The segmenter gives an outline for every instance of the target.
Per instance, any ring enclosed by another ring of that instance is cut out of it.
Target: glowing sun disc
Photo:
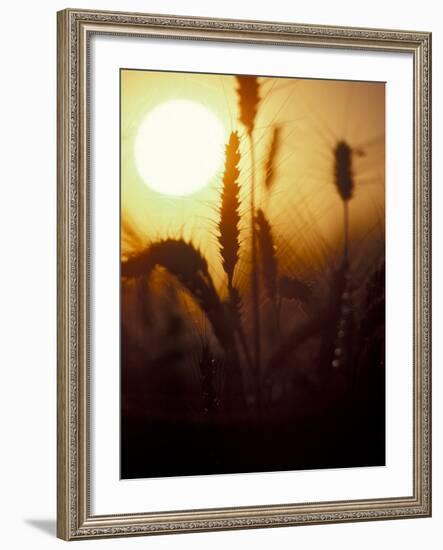
[[[207,186],[220,168],[223,160],[224,129],[217,116],[202,104],[188,100],[173,100],[161,104],[148,113],[141,123],[136,136],[134,150],[136,167],[141,178],[148,187],[162,194],[178,196],[189,195]]]

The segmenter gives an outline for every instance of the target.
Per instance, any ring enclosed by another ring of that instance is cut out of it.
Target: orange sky
[[[258,205],[265,209],[280,247],[290,249],[300,262],[316,267],[323,262],[327,253],[331,254],[342,246],[342,205],[333,183],[333,149],[338,140],[345,139],[352,148],[355,180],[355,196],[350,202],[350,233],[356,249],[370,235],[382,241],[384,229],[384,177],[385,86],[381,83],[372,83],[276,78],[260,78],[260,101],[254,134],[256,144]],[[169,100],[186,99],[203,104],[221,120],[227,135],[236,128],[245,137],[245,131],[239,123],[235,76],[121,70],[121,190],[123,227],[130,227],[134,234],[132,244],[138,239],[143,243],[167,237],[192,239],[207,256],[214,279],[222,284],[222,275],[215,233],[222,174],[221,170],[202,190],[186,197],[164,196],[150,189],[139,175],[134,158],[134,143],[139,126],[149,112],[158,105]],[[261,193],[264,176],[263,167],[270,144],[273,125],[281,127],[281,142],[276,161],[276,179],[272,194]],[[245,138],[240,167],[240,182],[246,205],[250,182],[250,161]],[[123,256],[131,250],[125,237],[122,241]],[[244,236],[248,239],[246,215],[243,220]],[[171,163],[175,154],[171,149]]]

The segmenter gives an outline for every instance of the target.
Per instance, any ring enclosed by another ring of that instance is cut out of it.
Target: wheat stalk
[[[240,144],[239,138],[237,132],[231,132],[225,155],[225,166],[223,178],[223,186],[221,196],[220,218],[218,226],[219,231],[218,242],[219,242],[223,268],[228,278],[228,287],[232,288],[233,273],[239,257],[239,224],[240,220],[239,209],[240,203],[239,194],[240,188],[238,182],[239,172],[238,165],[240,161],[240,154],[239,150]]]
[[[344,212],[344,257],[347,261],[349,254],[349,211],[348,206],[349,200],[353,197],[354,189],[354,180],[352,166],[352,148],[344,141],[339,141],[334,150],[334,157],[335,161],[334,168],[334,182],[340,197],[343,202]]]
[[[277,295],[277,273],[278,269],[277,262],[276,250],[270,224],[262,210],[258,208],[255,218],[257,230],[257,239],[260,251],[261,269],[263,276],[264,285],[269,298],[275,303]]]
[[[255,122],[259,100],[259,86],[257,77],[251,76],[238,76],[236,77],[238,85],[237,91],[239,98],[239,103],[240,113],[239,120],[246,128],[249,135],[252,135],[255,123]]]
[[[261,209],[258,209],[255,217],[257,229],[257,236],[258,246],[260,253],[260,262],[261,272],[263,279],[264,287],[271,303],[271,312],[275,329],[274,335],[271,337],[274,344],[276,343],[275,338],[280,338],[280,311],[281,301],[278,292],[278,287],[277,283],[278,275],[278,265],[275,245],[270,223]]]
[[[346,330],[345,326],[347,321],[346,316],[348,312],[344,310],[348,307],[344,302],[347,294],[346,290],[349,284],[349,264],[346,258],[341,263],[338,268],[333,270],[329,286],[329,297],[327,305],[327,316],[329,320],[321,334],[320,367],[327,375],[330,371],[330,367],[338,367],[339,361],[334,354],[336,347],[337,338]]]
[[[252,261],[251,278],[252,301],[253,313],[253,329],[254,353],[256,377],[256,390],[258,401],[259,414],[261,415],[261,333],[259,299],[259,279],[257,267],[257,240],[255,223],[255,152],[253,138],[253,133],[259,100],[259,91],[258,78],[251,76],[236,76],[238,85],[237,92],[239,99],[239,120],[246,127],[249,139],[250,148],[251,170],[250,212],[251,218],[251,257]]]
[[[203,415],[208,415],[215,412],[217,406],[217,393],[215,388],[216,368],[216,361],[207,342],[205,342],[202,347],[201,356],[198,365],[201,379]]]
[[[229,394],[232,401],[241,405],[245,404],[243,384],[235,341],[234,329],[227,319],[225,306],[221,301],[217,293],[210,275],[207,262],[198,249],[191,243],[186,242],[182,239],[166,239],[154,243],[141,252],[132,256],[126,261],[122,263],[122,277],[148,277],[156,266],[162,267],[175,276],[194,298],[206,315],[215,335],[229,357],[232,367],[229,378]]]
[[[218,239],[223,268],[227,275],[228,281],[229,300],[228,305],[231,320],[237,333],[248,364],[253,365],[241,321],[241,296],[233,285],[233,276],[235,267],[238,261],[240,244],[239,239],[240,232],[239,227],[240,217],[239,213],[240,203],[240,187],[238,182],[239,172],[238,165],[240,161],[240,140],[237,132],[231,132],[225,154],[225,166],[223,178],[223,186],[221,196],[220,218],[218,226],[219,232]]]
[[[281,128],[278,126],[274,126],[273,132],[270,146],[268,156],[266,160],[264,169],[265,173],[265,187],[269,192],[275,181],[276,176],[275,161],[280,144],[281,136]]]
[[[229,295],[228,308],[230,315],[231,321],[233,324],[234,329],[237,333],[247,363],[251,368],[255,367],[252,359],[247,340],[242,323],[242,300],[239,292],[237,288],[233,286],[229,286]]]
[[[156,266],[161,266],[177,278],[180,282],[193,296],[207,316],[220,343],[225,347],[231,344],[224,320],[224,308],[216,291],[208,269],[207,261],[197,249],[190,243],[186,242],[182,239],[166,239],[152,244],[146,249],[139,253],[132,256],[126,261],[122,263],[122,277],[148,277]]]

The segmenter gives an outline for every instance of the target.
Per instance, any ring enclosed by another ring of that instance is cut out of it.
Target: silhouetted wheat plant
[[[254,349],[254,355],[256,375],[256,389],[259,408],[261,405],[260,391],[261,365],[261,333],[260,310],[259,302],[260,298],[259,277],[257,261],[257,239],[255,221],[256,206],[255,201],[256,190],[255,175],[256,168],[255,163],[255,152],[253,134],[260,96],[259,95],[259,86],[257,77],[251,76],[237,76],[237,92],[239,104],[239,120],[246,128],[249,140],[250,148],[251,170],[250,201],[251,233],[251,258],[252,262],[251,271],[251,282],[254,335],[253,333]]]
[[[222,266],[227,276],[228,291],[229,297],[228,308],[232,325],[236,331],[248,364],[251,368],[253,364],[241,318],[242,302],[240,294],[233,284],[234,271],[239,258],[240,242],[240,216],[239,212],[240,204],[240,186],[238,181],[240,173],[238,166],[240,159],[240,140],[237,132],[231,132],[225,154],[225,165],[222,183],[221,204],[219,209],[218,238],[220,254],[222,261]]]
[[[150,273],[157,267],[163,268],[173,275],[193,297],[206,315],[219,342],[232,362],[227,381],[230,391],[229,400],[232,405],[243,402],[244,398],[243,386],[238,357],[234,341],[233,325],[228,322],[226,309],[214,286],[208,267],[207,261],[193,245],[183,240],[168,239],[151,244],[147,249],[130,257],[122,266],[122,277],[149,277]]]
[[[336,146],[334,152],[335,161],[334,172],[334,181],[336,188],[343,203],[344,211],[344,260],[348,260],[349,248],[349,202],[353,195],[354,191],[354,179],[352,165],[352,148],[344,141],[339,141]]]
[[[239,227],[240,217],[239,213],[240,201],[239,195],[241,190],[238,181],[240,173],[238,167],[240,160],[240,142],[237,132],[232,132],[226,147],[225,164],[221,197],[220,218],[218,227],[219,231],[218,239],[220,247],[220,253],[222,260],[222,266],[228,278],[228,288],[232,289],[233,276],[235,267],[239,258],[239,251],[240,247],[239,238],[240,232]]]
[[[363,356],[368,345],[368,334],[384,324],[384,297],[380,290],[384,285],[384,272],[367,270],[365,279],[353,280],[350,253],[349,204],[356,191],[352,161],[353,151],[346,141],[338,141],[335,147],[330,177],[343,205],[343,254],[336,266],[330,269],[325,289],[319,290],[321,284],[309,283],[299,276],[285,270],[277,244],[279,236],[270,219],[267,199],[257,206],[257,163],[255,157],[254,130],[260,103],[260,88],[258,78],[250,76],[236,76],[239,121],[246,130],[250,163],[249,182],[241,177],[242,145],[239,131],[231,131],[226,146],[219,201],[216,240],[227,294],[217,289],[211,276],[207,259],[194,244],[181,238],[160,240],[142,248],[131,227],[126,231],[135,251],[122,264],[122,278],[148,280],[155,269],[165,270],[192,299],[206,318],[222,354],[226,359],[226,382],[222,396],[217,395],[216,369],[221,368],[209,341],[203,344],[197,367],[201,381],[204,413],[209,416],[217,407],[243,409],[252,399],[258,407],[259,419],[263,413],[263,407],[271,407],[272,395],[262,390],[267,380],[276,380],[288,370],[297,372],[297,357],[303,356],[305,364],[315,361],[318,366],[302,380],[309,379],[317,392],[328,394],[332,374],[338,371],[352,380],[351,387],[355,387],[358,365],[364,364],[364,370],[369,368]],[[281,128],[275,124],[269,132],[269,146],[266,159],[262,166],[264,198],[270,197],[278,180],[276,158],[283,139]],[[236,280],[240,257],[251,258],[249,280],[250,298],[241,292]],[[367,285],[367,296],[372,292],[377,294],[377,306],[367,297],[359,302],[359,318],[356,314],[357,300],[353,296]],[[241,211],[248,214],[250,240],[241,240]],[[250,339],[246,329],[245,308],[252,327]],[[271,325],[275,326],[273,331],[263,329]],[[308,313],[299,314],[308,305]],[[267,317],[265,307],[273,312]],[[286,249],[285,254],[291,256],[291,251]]]
[[[278,268],[276,250],[270,224],[262,210],[258,209],[255,217],[255,221],[257,234],[257,239],[259,251],[259,260],[260,271],[262,276],[264,288],[271,305],[273,321],[271,331],[275,328],[275,332],[279,333],[279,307],[277,291]]]

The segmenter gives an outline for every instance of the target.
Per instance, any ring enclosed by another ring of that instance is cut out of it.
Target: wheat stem
[[[254,362],[250,352],[245,333],[243,327],[241,319],[241,314],[239,306],[239,295],[237,290],[229,283],[228,285],[229,297],[232,315],[235,319],[233,321],[235,326],[235,330],[237,334],[247,362],[249,368],[254,369]]]
[[[261,280],[271,303],[272,313],[274,320],[276,333],[275,331],[273,338],[275,344],[275,334],[278,334],[279,328],[277,301],[277,289],[278,265],[272,230],[271,226],[262,209],[258,208],[256,212],[257,245],[259,253]]]
[[[261,347],[260,340],[261,336],[260,332],[259,287],[259,279],[257,259],[257,240],[255,222],[255,215],[256,211],[255,200],[255,190],[256,166],[255,152],[253,138],[253,133],[259,100],[259,86],[257,77],[249,76],[236,76],[238,85],[237,92],[239,100],[239,120],[246,127],[249,140],[250,151],[251,171],[250,211],[251,221],[251,258],[252,262],[251,271],[251,282],[253,325],[253,341],[255,366],[256,393],[259,412],[261,418]]]
[[[281,130],[279,126],[274,126],[268,156],[266,160],[264,168],[265,174],[265,187],[267,191],[270,191],[275,181],[276,177],[276,158],[280,143]]]
[[[251,257],[252,261],[251,278],[252,303],[253,311],[253,333],[255,360],[256,382],[256,390],[259,409],[261,409],[261,329],[259,299],[259,280],[257,256],[257,236],[255,220],[255,214],[256,210],[255,201],[255,150],[252,135],[253,134],[249,133],[250,152],[251,164],[251,188],[250,199],[251,221],[251,237],[252,241],[251,248]]]
[[[348,262],[349,256],[349,202],[347,201],[343,201],[344,211],[344,260]]]

